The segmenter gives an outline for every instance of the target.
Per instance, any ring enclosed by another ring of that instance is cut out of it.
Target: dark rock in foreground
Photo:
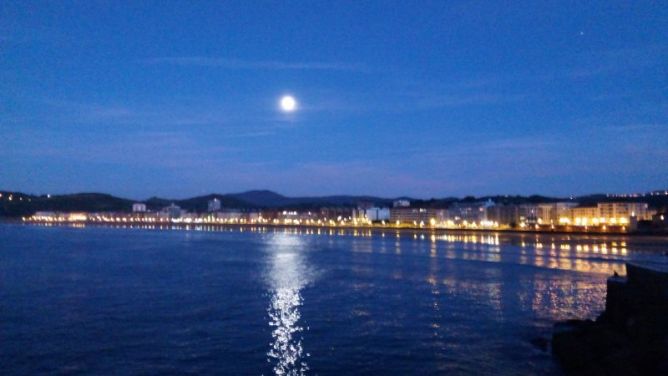
[[[627,277],[612,276],[607,280],[607,289],[606,310],[594,321],[588,320],[571,320],[555,324],[552,342],[552,351],[568,374],[587,375],[668,375],[668,269],[664,266],[642,266],[627,264]]]

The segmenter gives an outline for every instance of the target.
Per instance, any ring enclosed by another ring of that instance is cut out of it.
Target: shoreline
[[[570,235],[585,236],[591,236],[596,238],[615,237],[656,238],[668,241],[668,233],[628,232],[574,231],[558,231],[503,229],[476,229],[402,226],[398,227],[391,226],[345,225],[336,225],[338,226],[312,224],[302,225],[264,223],[260,224],[240,223],[164,223],[148,222],[118,223],[111,223],[91,221],[48,222],[36,221],[24,221],[20,219],[0,218],[0,224],[7,223],[29,225],[70,226],[77,225],[107,227],[129,227],[154,226],[158,227],[165,226],[184,228],[196,226],[206,226],[218,228],[265,228],[319,230],[350,230],[380,232],[392,232],[422,234],[444,234],[448,233],[477,234],[492,234],[497,233],[515,235],[529,235],[544,236],[549,235],[566,236]]]

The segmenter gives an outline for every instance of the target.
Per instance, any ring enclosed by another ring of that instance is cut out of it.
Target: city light
[[[587,232],[623,233],[635,229],[639,221],[650,221],[654,215],[663,220],[663,213],[660,217],[644,203],[600,203],[595,206],[578,206],[570,204],[545,204],[510,206],[502,206],[510,216],[499,217],[500,210],[492,202],[469,204],[462,207],[455,206],[448,209],[434,209],[405,206],[382,209],[378,208],[352,209],[348,212],[340,208],[333,219],[331,211],[286,209],[279,210],[243,211],[218,208],[211,212],[201,213],[188,212],[173,204],[158,211],[146,211],[146,204],[133,204],[133,212],[109,212],[95,213],[73,212],[38,212],[21,220],[25,222],[64,223],[85,223],[140,224],[161,223],[193,225],[200,224],[246,226],[261,225],[290,227],[345,228],[381,228],[447,230],[480,230],[538,232],[570,231]],[[384,217],[378,218],[380,212]]]

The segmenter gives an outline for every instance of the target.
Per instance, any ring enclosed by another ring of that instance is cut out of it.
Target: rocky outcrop
[[[627,277],[616,276],[608,278],[607,287],[606,309],[595,321],[587,320],[572,320],[555,324],[552,342],[552,352],[568,374],[585,375],[668,375],[668,268],[664,265],[642,265],[626,264]]]

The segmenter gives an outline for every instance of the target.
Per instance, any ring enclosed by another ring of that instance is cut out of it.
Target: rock
[[[627,264],[627,277],[613,276],[607,280],[606,310],[595,321],[587,320],[571,320],[555,324],[552,340],[552,352],[564,369],[568,374],[633,375],[665,375],[668,368],[668,281],[668,271],[660,268]]]
[[[549,339],[542,337],[538,337],[531,339],[530,342],[533,346],[542,351],[545,352],[547,351],[550,343]]]

